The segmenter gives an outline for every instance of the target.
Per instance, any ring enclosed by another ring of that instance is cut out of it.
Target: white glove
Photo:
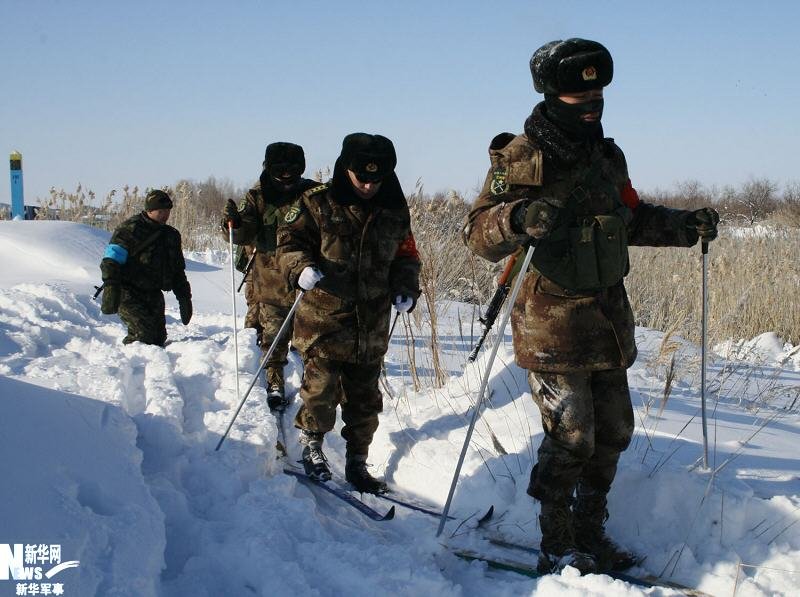
[[[411,297],[404,295],[397,295],[394,300],[394,307],[399,313],[403,313],[407,312],[413,307],[414,301]]]
[[[323,278],[323,274],[317,269],[315,267],[307,266],[302,271],[298,279],[298,284],[303,291],[308,291],[314,288],[317,283]]]

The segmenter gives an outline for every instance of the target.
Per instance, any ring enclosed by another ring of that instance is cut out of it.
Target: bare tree
[[[739,215],[752,226],[756,222],[765,218],[776,209],[777,205],[776,193],[778,189],[777,183],[765,178],[751,179],[742,185],[741,190],[737,193],[736,202],[739,207]]]

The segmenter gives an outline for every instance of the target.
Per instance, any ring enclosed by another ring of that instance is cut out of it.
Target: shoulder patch
[[[490,191],[492,195],[497,195],[502,194],[508,191],[507,169],[504,167],[498,167],[493,170],[492,179],[490,186]]]
[[[327,189],[329,185],[326,183],[310,188],[307,192],[306,190],[305,194],[310,196],[321,192]]]

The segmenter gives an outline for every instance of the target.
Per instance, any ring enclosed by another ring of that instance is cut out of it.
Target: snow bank
[[[61,573],[52,580],[64,584],[64,595],[153,595],[158,585],[165,544],[164,516],[145,483],[140,469],[142,456],[136,445],[137,430],[130,418],[118,408],[106,403],[0,376],[0,393],[3,416],[0,420],[0,476],[3,480],[0,538],[7,543],[61,545],[62,560],[80,560],[79,568]],[[0,581],[0,594],[11,595],[12,581]]]

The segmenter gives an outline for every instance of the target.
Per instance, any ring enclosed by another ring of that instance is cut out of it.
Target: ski
[[[401,507],[437,518],[441,518],[442,514],[441,510],[436,510],[435,507],[415,498],[406,495],[394,488],[390,486],[388,492],[378,493],[369,493],[367,494],[390,502]],[[334,474],[333,479],[341,488],[352,493],[358,492],[346,479]],[[493,505],[478,519],[478,526],[480,526],[492,518],[494,511]],[[455,516],[447,516],[448,520],[456,520]]]
[[[546,575],[539,572],[535,564],[530,562],[502,556],[498,557],[481,554],[472,550],[457,548],[451,548],[454,554],[463,559],[471,561],[477,560],[485,562],[492,568],[515,572],[533,578],[538,578]],[[707,593],[678,583],[660,578],[650,574],[640,576],[612,570],[597,572],[633,585],[648,588],[659,587],[672,589],[692,597],[709,597]],[[511,542],[501,537],[491,536],[486,538],[491,545],[508,550],[523,552],[533,559],[538,559],[539,550],[535,547]]]
[[[278,434],[278,439],[276,443],[277,454],[277,458],[287,458],[288,456],[285,427],[284,421],[285,407],[278,409],[271,409],[271,414],[275,417]]]
[[[288,468],[284,468],[284,473],[297,478],[308,485],[318,487],[337,497],[363,514],[372,520],[377,521],[386,521],[394,518],[395,510],[395,506],[392,506],[388,512],[382,514],[372,508],[357,498],[334,482],[328,482],[315,480],[308,477],[305,473]]]
[[[398,493],[394,490],[390,489],[388,492],[377,494],[372,494],[377,497],[388,501],[407,509],[429,515],[436,518],[441,518],[441,512],[433,509],[432,507],[425,504],[419,503],[412,499],[406,496],[398,497]],[[448,515],[448,519],[453,520],[456,518]]]

